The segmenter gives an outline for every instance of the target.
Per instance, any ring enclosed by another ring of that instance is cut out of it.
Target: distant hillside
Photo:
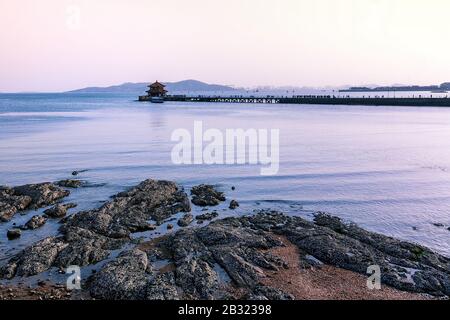
[[[228,92],[237,90],[229,86],[212,84],[208,84],[200,81],[194,80],[184,80],[184,81],[164,83],[169,93],[203,92]],[[146,83],[124,83],[124,84],[107,87],[91,87],[70,91],[72,93],[128,93],[139,94],[143,95],[148,88],[147,87],[150,82]]]

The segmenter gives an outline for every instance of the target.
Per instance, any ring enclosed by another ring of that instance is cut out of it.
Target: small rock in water
[[[21,230],[17,229],[11,229],[7,231],[7,237],[9,240],[13,240],[19,238],[20,238],[21,234]]]
[[[231,189],[232,190],[234,191],[236,189],[235,186],[232,186]]]
[[[82,186],[83,182],[80,180],[66,179],[68,180],[62,180],[57,182],[56,184],[59,186],[67,188],[78,188]]]
[[[212,220],[218,217],[219,215],[216,210],[211,213],[207,213],[196,216],[196,220],[198,220],[202,222],[206,220]]]
[[[168,224],[167,227],[168,230],[171,230],[175,227],[171,224]]]
[[[22,228],[25,230],[34,230],[41,227],[47,222],[47,218],[43,216],[41,216],[35,215],[37,216],[33,216]]]
[[[52,218],[59,218],[64,217],[67,213],[67,211],[68,209],[76,207],[77,205],[73,203],[68,203],[70,204],[60,204],[56,205],[53,207],[44,211],[45,212],[43,213]]]
[[[12,188],[4,187],[0,186],[0,221],[7,222],[11,220],[16,213],[21,212],[27,209],[36,209],[53,204],[58,200],[69,195],[70,192],[62,189],[51,183],[41,183],[39,184],[32,184],[20,186]]]
[[[182,218],[178,220],[178,225],[181,227],[186,227],[190,225],[193,222],[194,218],[192,214],[188,213],[182,217]]]
[[[193,196],[192,201],[195,205],[203,207],[210,206],[217,206],[222,202],[226,200],[224,193],[219,191],[215,190],[214,186],[210,185],[200,185],[192,188],[191,193]]]
[[[80,175],[78,174],[83,173],[89,170],[84,169],[86,170],[83,170],[73,171],[72,174],[74,176]]]
[[[237,208],[238,206],[239,208],[239,204],[236,200],[232,200],[230,203],[230,204],[229,208],[233,210]]]

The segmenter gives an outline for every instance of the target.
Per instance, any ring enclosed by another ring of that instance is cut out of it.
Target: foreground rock
[[[148,266],[148,262],[147,255],[141,251],[136,249],[121,255],[114,261],[106,265],[102,270],[102,272],[95,276],[93,283],[96,283],[92,286],[91,293],[94,296],[102,297],[109,300],[120,299],[127,300],[135,298],[141,298],[145,297],[145,293],[147,282],[147,276],[145,272]],[[115,283],[111,283],[111,279],[114,279]]]
[[[23,196],[15,194],[14,190],[10,188],[6,187],[0,187],[0,221],[5,222],[11,220],[14,215],[19,211],[23,210],[29,206],[32,202],[32,198],[28,196]]]
[[[310,222],[297,217],[289,217],[275,212],[258,214],[252,217],[232,218],[216,221],[205,227],[197,229],[184,229],[153,242],[142,244],[109,263],[89,280],[89,290],[93,297],[103,299],[293,299],[292,295],[288,292],[265,285],[267,276],[292,267],[284,259],[272,254],[270,250],[286,246],[278,237],[286,238],[299,251],[297,263],[305,268],[316,266],[318,262],[352,271],[356,274],[366,275],[367,268],[372,265],[379,265],[382,271],[382,284],[404,291],[433,294],[438,296],[450,294],[450,260],[427,249],[419,246],[363,230],[355,225],[346,225],[339,219],[323,214],[317,216],[315,222]],[[359,291],[368,291],[364,283]],[[167,264],[161,267],[161,261]]]
[[[108,257],[111,250],[119,249],[123,245],[131,240],[131,233],[155,229],[154,225],[147,221],[152,220],[160,222],[181,211],[190,211],[187,194],[180,190],[174,182],[147,180],[128,191],[117,194],[111,201],[106,203],[98,209],[80,212],[65,219],[60,229],[62,235],[58,237],[50,237],[42,240],[27,248],[11,259],[0,270],[0,277],[9,278],[16,276],[31,276],[47,270],[52,267],[65,268],[71,265],[83,266],[96,263]]]
[[[223,192],[220,192],[215,189],[214,186],[208,185],[200,185],[192,188],[191,193],[193,195],[192,199],[192,203],[198,206],[204,207],[209,206],[216,206],[220,204],[220,202],[226,201],[226,199]]]
[[[269,235],[260,235],[255,231],[245,232],[241,234],[237,233],[233,237],[227,238],[236,231],[227,232],[228,226],[224,225],[216,225],[202,229],[184,229],[155,243],[144,244],[130,251],[124,253],[115,260],[109,263],[89,280],[89,289],[92,296],[101,299],[138,299],[161,300],[194,299],[231,299],[235,297],[230,289],[231,281],[235,281],[236,285],[244,290],[244,295],[250,294],[261,296],[266,292],[269,298],[276,296],[288,299],[293,299],[290,295],[260,284],[258,280],[260,266],[278,268],[283,264],[275,258],[258,251],[258,249],[266,249],[277,244]],[[223,279],[220,270],[224,273],[228,273],[232,278]],[[167,265],[158,267],[158,261],[167,261]]]
[[[36,209],[48,206],[69,195],[71,193],[51,183],[42,183],[40,184],[31,184],[12,188],[4,187],[0,187],[0,221],[6,222],[11,220],[16,213],[27,209]]]
[[[69,195],[70,192],[59,187],[51,183],[42,183],[40,184],[33,184],[21,186],[13,188],[15,195],[22,196],[31,197],[31,202],[28,208],[35,209],[44,207],[55,203],[59,200]]]

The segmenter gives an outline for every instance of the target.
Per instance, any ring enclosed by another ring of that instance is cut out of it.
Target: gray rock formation
[[[130,241],[130,235],[135,232],[154,229],[154,225],[150,224],[149,220],[160,222],[172,215],[191,208],[187,205],[188,197],[184,192],[179,190],[174,182],[147,180],[128,191],[120,193],[111,200],[98,209],[80,212],[65,219],[60,229],[62,234],[59,238],[51,237],[43,240],[24,250],[14,257],[4,266],[0,270],[0,277],[11,278],[16,275],[23,276],[30,276],[44,271],[53,266],[61,268],[65,268],[70,265],[76,265],[83,266],[96,263],[108,257],[111,250],[119,249],[123,245]]]
[[[218,269],[222,269],[238,287],[242,287],[248,293],[260,297],[264,296],[264,292],[272,292],[269,298],[273,297],[275,289],[265,287],[259,282],[260,268],[266,268],[275,269],[280,267],[280,262],[258,250],[280,245],[267,234],[262,234],[258,231],[230,229],[228,223],[222,222],[200,229],[184,229],[162,239],[148,249],[145,245],[123,254],[95,274],[89,282],[89,288],[92,296],[99,299],[150,299],[154,300],[197,299],[230,299],[234,296],[226,289],[231,283],[223,280]],[[167,266],[157,269],[157,262],[163,260],[167,260]],[[287,294],[279,293],[279,297],[293,298]],[[127,279],[126,283],[121,279]]]
[[[146,295],[146,290],[150,276],[145,272],[148,265],[147,255],[139,249],[136,249],[131,251],[123,253],[115,260],[104,267],[101,272],[94,275],[91,284],[91,293],[93,296],[108,300],[117,300],[144,299]]]
[[[36,209],[48,206],[69,195],[69,191],[62,189],[51,183],[42,183],[40,184],[31,184],[12,188],[4,187],[0,187],[0,222],[10,221],[17,212],[29,209]]]
[[[47,222],[47,218],[43,216],[35,215],[22,227],[21,228],[21,229],[26,230],[33,230],[37,229],[41,227]]]
[[[239,203],[235,200],[233,200],[230,202],[229,209],[234,210],[238,208],[239,207]]]
[[[49,269],[52,265],[59,252],[68,245],[61,240],[51,237],[40,241],[25,249],[19,254],[14,257],[4,266],[0,269],[0,275],[5,278],[13,278],[15,275],[20,276],[28,276],[38,274]]]
[[[182,218],[178,220],[178,225],[181,227],[186,227],[190,225],[193,222],[194,218],[192,214],[188,213],[182,217]]]
[[[65,216],[66,216],[67,212],[69,209],[77,207],[77,205],[73,203],[70,203],[66,204],[58,204],[44,211],[44,214],[49,217],[52,218],[61,218]]]
[[[59,187],[51,183],[43,183],[39,184],[33,184],[21,186],[13,188],[15,195],[22,196],[27,196],[31,198],[31,202],[28,208],[35,209],[41,208],[55,203],[59,200],[69,195],[70,192]]]
[[[216,221],[205,227],[197,229],[183,229],[174,234],[166,236],[152,245],[141,245],[138,257],[133,251],[125,254],[127,258],[136,260],[126,262],[134,267],[129,269],[122,266],[120,257],[98,272],[90,283],[90,292],[95,298],[134,299],[233,299],[238,298],[262,300],[285,299],[293,299],[289,293],[263,285],[261,281],[264,277],[265,270],[277,270],[288,268],[288,264],[280,258],[267,253],[267,249],[283,246],[273,235],[283,235],[299,248],[299,264],[304,266],[319,260],[325,263],[366,275],[367,268],[371,265],[381,266],[383,283],[401,290],[438,295],[450,295],[450,260],[425,248],[412,244],[363,230],[355,225],[344,224],[340,219],[324,214],[318,214],[314,222],[310,222],[298,217],[290,217],[274,212],[264,212],[251,217],[231,218]],[[155,265],[162,259],[167,262],[167,266],[158,270]],[[127,279],[126,286],[116,288],[113,284],[122,282],[122,278]],[[236,291],[229,288],[238,289],[241,295],[236,295]]]
[[[191,191],[191,195],[193,195],[192,199],[192,203],[198,206],[204,207],[209,206],[217,206],[222,202],[226,200],[223,192],[220,192],[215,189],[214,186],[208,185],[200,185],[192,188]]]
[[[62,180],[57,182],[56,184],[59,186],[67,188],[79,188],[84,185],[84,181],[71,179],[66,179],[68,180]]]
[[[214,219],[218,217],[219,215],[217,211],[212,211],[214,212],[202,214],[195,217],[197,219],[195,220],[204,221],[209,221]]]
[[[105,299],[235,299],[293,299],[290,294],[263,284],[268,271],[280,271],[289,267],[288,262],[272,254],[269,250],[285,246],[279,236],[290,241],[299,250],[298,265],[302,267],[315,266],[318,262],[349,270],[366,276],[368,266],[375,265],[380,266],[383,284],[402,290],[439,296],[450,295],[450,259],[421,246],[367,231],[353,224],[345,224],[338,218],[319,212],[313,222],[267,210],[254,215],[218,220],[202,228],[185,228],[147,243],[142,243],[110,260],[86,282],[87,289],[94,298]],[[176,213],[190,211],[189,198],[172,182],[148,180],[127,191],[120,193],[98,209],[81,212],[64,219],[61,228],[61,236],[46,238],[23,250],[0,268],[0,277],[7,278],[36,275],[53,267],[64,268],[70,265],[83,266],[96,263],[107,258],[112,250],[119,249],[127,242],[130,246],[131,233],[154,229],[151,219],[159,225]],[[201,187],[200,198],[209,199],[211,192],[209,187]],[[191,224],[193,216],[187,213],[185,220]],[[209,189],[206,197],[204,189]]]

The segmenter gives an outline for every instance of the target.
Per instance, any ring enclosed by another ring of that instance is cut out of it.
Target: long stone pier
[[[357,105],[380,106],[417,106],[440,107],[450,107],[450,97],[422,98],[390,98],[378,97],[374,98],[364,97],[347,97],[325,96],[305,96],[283,97],[268,96],[264,97],[255,97],[233,96],[229,97],[207,96],[194,96],[170,95],[165,97],[163,101],[188,102],[230,103],[266,104],[295,104],[330,105]],[[150,98],[146,96],[140,96],[138,101],[150,101]]]

